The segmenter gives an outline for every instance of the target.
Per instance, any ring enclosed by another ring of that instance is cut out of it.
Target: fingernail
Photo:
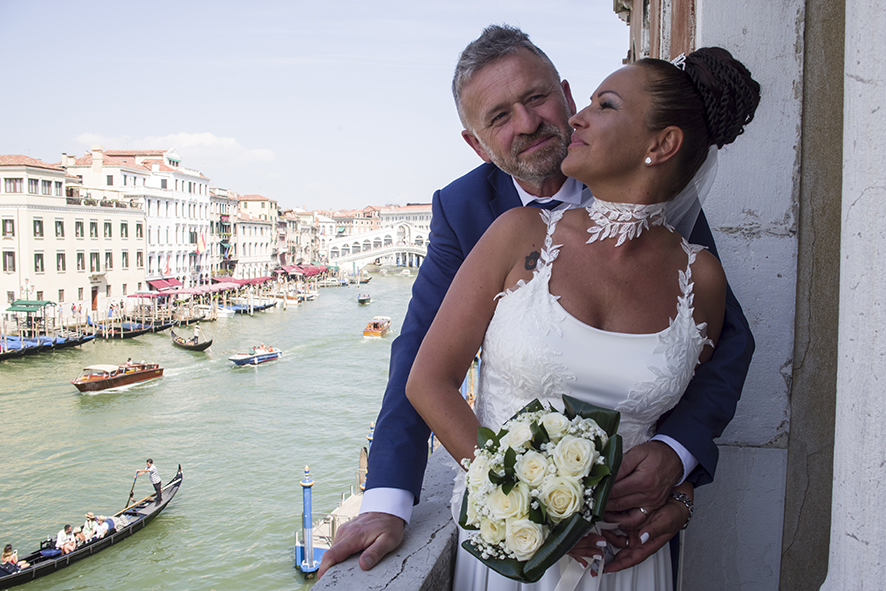
[[[365,558],[364,557],[363,562],[367,570],[370,569],[374,566],[373,560],[369,558]]]
[[[607,543],[605,540],[601,540],[597,542],[596,541],[596,546],[602,548],[603,548],[607,547]]]
[[[645,544],[648,540],[650,536],[649,535],[647,532],[645,532],[640,535],[640,540],[642,544]]]

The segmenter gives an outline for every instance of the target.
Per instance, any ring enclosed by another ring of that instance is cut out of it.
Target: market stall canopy
[[[51,301],[39,300],[15,300],[6,311],[9,312],[40,312],[45,306],[52,305],[58,305]]]
[[[152,287],[159,291],[168,290],[184,285],[176,278],[172,277],[170,278],[165,278],[150,280],[146,283]]]

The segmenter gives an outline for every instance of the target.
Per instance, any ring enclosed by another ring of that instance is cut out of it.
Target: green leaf
[[[504,464],[505,474],[510,477],[513,478],[515,474],[516,454],[515,450],[509,447],[505,453],[504,458]]]
[[[508,496],[515,486],[516,486],[517,482],[513,481],[511,481],[502,485],[502,493]]]
[[[459,519],[459,525],[463,528],[469,530],[475,530],[480,529],[476,526],[472,525],[467,525],[468,490],[467,492],[467,488],[464,493],[461,508]]]
[[[543,525],[547,522],[547,510],[546,506],[542,502],[537,499],[534,500],[539,504],[539,508],[537,509],[532,508],[531,503],[528,514],[529,519],[535,523]]]
[[[611,436],[617,432],[620,421],[620,412],[600,407],[569,396],[563,395],[565,410],[564,414],[571,419],[577,416],[592,419],[604,430]]]
[[[614,476],[618,473],[622,458],[622,440],[621,436],[616,434],[612,436],[604,449],[603,457],[611,473],[603,477],[594,492],[594,504],[593,517],[594,521],[601,519],[603,515],[608,497],[615,480]]]
[[[479,449],[482,449],[486,446],[487,442],[491,440],[496,444],[498,443],[497,437],[494,431],[486,427],[481,426],[478,430],[478,435],[477,440]]]
[[[524,580],[528,582],[536,582],[542,577],[546,570],[557,562],[583,537],[592,529],[592,524],[576,513],[570,518],[559,523],[550,533],[548,538],[534,556],[523,567]]]
[[[543,425],[539,425],[537,422],[533,421],[530,426],[532,436],[531,445],[536,451],[540,451],[543,444],[550,442],[550,438],[548,433]]]
[[[595,464],[592,468],[588,476],[583,481],[584,488],[589,488],[596,485],[605,477],[611,473],[608,466],[604,465]]]
[[[513,559],[504,559],[482,558],[482,554],[469,540],[465,540],[462,545],[467,551],[493,570],[506,577],[518,581],[525,582],[526,580],[523,575],[523,563]]]
[[[493,470],[491,468],[488,473],[488,477],[491,482],[496,485],[499,486],[505,483],[514,480],[506,474],[504,475],[500,475]]]
[[[537,399],[534,399],[520,410],[511,418],[515,418],[520,415],[529,412],[537,412],[545,409],[544,405]]]

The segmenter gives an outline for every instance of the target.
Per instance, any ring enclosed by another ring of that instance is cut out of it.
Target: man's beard
[[[561,164],[568,154],[568,147],[569,139],[566,133],[550,123],[544,123],[537,131],[530,135],[523,135],[516,137],[512,145],[511,152],[506,158],[490,149],[483,141],[478,139],[482,147],[490,157],[493,163],[505,172],[520,180],[531,182],[539,182],[559,174]],[[549,145],[536,150],[531,154],[525,156],[521,154],[523,150],[537,141],[546,137],[551,137],[555,140]]]

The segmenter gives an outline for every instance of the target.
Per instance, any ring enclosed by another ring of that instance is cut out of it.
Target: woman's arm
[[[496,306],[495,296],[508,287],[513,287],[519,278],[531,279],[531,272],[515,266],[535,249],[540,251],[544,235],[543,226],[537,210],[515,209],[501,216],[482,237],[457,273],[435,318],[418,352],[406,385],[406,394],[410,402],[453,457],[459,462],[464,458],[473,459],[479,424],[472,410],[461,396],[460,387],[468,368],[481,345]],[[526,236],[534,235],[540,240],[534,242]]]

